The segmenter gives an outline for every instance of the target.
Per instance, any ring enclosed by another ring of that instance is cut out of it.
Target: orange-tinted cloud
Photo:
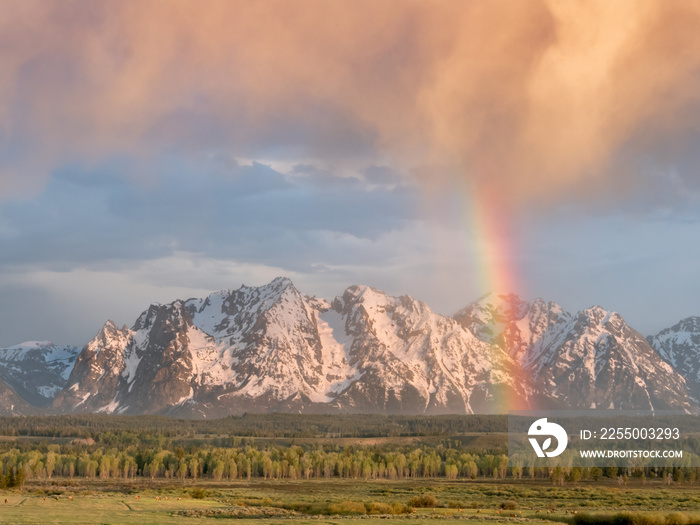
[[[580,187],[583,182],[624,189],[633,179],[634,168],[625,159],[636,152],[662,157],[680,143],[697,138],[700,101],[700,1],[597,1],[357,0],[350,2],[319,0],[133,1],[103,2],[4,2],[0,15],[0,119],[2,191],[9,192],[31,173],[44,174],[58,162],[123,154],[143,158],[166,149],[230,149],[236,154],[254,156],[267,149],[281,155],[335,159],[380,157],[438,182],[458,175],[526,198]]]

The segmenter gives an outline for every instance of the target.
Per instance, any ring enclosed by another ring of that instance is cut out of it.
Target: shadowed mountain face
[[[39,413],[38,409],[23,399],[8,385],[4,382],[0,380],[0,416],[6,416],[29,415]]]
[[[650,344],[664,360],[684,376],[695,398],[700,400],[700,317],[688,317],[672,327],[664,329],[654,336],[647,337]]]
[[[4,382],[25,400],[29,403],[39,407],[49,406],[54,398],[63,388],[80,352],[80,348],[69,346],[60,346],[54,345],[47,341],[33,341],[0,350],[0,379]]]
[[[28,343],[44,349],[37,354],[12,348],[0,351],[0,372],[9,375],[14,366],[23,382],[9,385],[23,398],[37,406],[51,404],[51,411],[60,413],[93,412],[128,414],[156,413],[193,417],[212,417],[261,411],[389,413],[397,414],[490,413],[533,407],[681,409],[690,412],[698,411],[681,371],[666,357],[662,357],[618,315],[596,307],[571,315],[556,304],[538,299],[530,303],[510,294],[491,294],[466,307],[452,318],[436,314],[424,303],[407,296],[393,297],[367,286],[352,286],[331,302],[301,294],[288,278],[277,278],[268,285],[216,292],[205,298],[152,305],[138,317],[133,326],[118,328],[110,320],[82,350],[53,347],[47,343]],[[49,371],[36,372],[41,361]]]

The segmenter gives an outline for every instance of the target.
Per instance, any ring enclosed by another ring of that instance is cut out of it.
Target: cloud
[[[345,287],[355,283],[375,285],[395,294],[411,293],[420,298],[435,298],[436,291],[429,278],[415,279],[416,272],[430,276],[431,254],[423,249],[431,237],[422,223],[409,221],[400,229],[385,231],[374,238],[366,238],[330,231],[309,231],[293,237],[288,250],[276,251],[277,241],[266,251],[262,249],[250,256],[249,249],[219,258],[215,252],[201,253],[167,249],[147,257],[97,259],[78,261],[30,262],[13,266],[4,264],[0,273],[0,315],[5,321],[0,334],[0,347],[34,339],[48,339],[58,343],[82,345],[97,332],[106,319],[130,325],[142,310],[155,301],[165,303],[178,299],[207,296],[211,291],[223,288],[236,289],[242,284],[255,286],[265,284],[280,275],[290,276],[301,292],[331,299],[342,292]],[[94,241],[97,254],[101,252],[100,239],[85,238],[86,245]]]
[[[21,202],[9,202],[0,208],[0,239],[4,247],[0,257],[0,268],[39,266],[44,269],[59,270],[103,264],[109,261],[154,259],[170,256],[176,252],[200,253],[215,258],[287,268],[292,271],[310,271],[314,264],[338,264],[339,260],[358,261],[370,256],[361,249],[355,250],[345,239],[372,243],[388,232],[402,229],[415,218],[415,190],[407,186],[374,188],[356,179],[336,179],[323,172],[312,172],[304,177],[287,176],[261,163],[240,164],[233,160],[169,157],[154,165],[153,180],[147,185],[136,185],[120,174],[129,163],[116,159],[94,169],[70,165],[57,170],[45,190],[35,198]],[[338,181],[329,186],[328,178]]]
[[[98,3],[29,1],[7,5],[0,16],[0,123],[0,165],[3,196],[40,189],[55,166],[74,161],[98,162],[118,154],[139,160],[133,177],[147,179],[150,160],[171,151],[184,155],[223,150],[238,157],[345,162],[390,165],[426,181],[451,183],[457,176],[476,186],[487,185],[516,200],[606,191],[624,195],[632,185],[661,186],[670,171],[690,185],[697,185],[697,173],[678,159],[678,152],[690,154],[697,146],[700,103],[700,43],[696,36],[700,13],[698,1],[611,2],[396,0],[352,2],[222,1],[144,2],[107,1]],[[655,182],[649,185],[640,156],[654,164]]]
[[[84,345],[95,335],[107,319],[130,326],[141,312],[154,302],[168,303],[176,299],[186,299],[192,297],[205,297],[213,290],[226,286],[236,288],[242,284],[261,285],[280,275],[289,275],[294,279],[296,274],[273,267],[200,257],[196,254],[176,253],[170,256],[144,261],[113,262],[109,265],[76,268],[69,271],[58,271],[27,268],[18,273],[4,273],[0,278],[0,292],[4,300],[0,303],[0,314],[4,321],[0,339],[0,348],[26,341],[47,339],[60,344]]]

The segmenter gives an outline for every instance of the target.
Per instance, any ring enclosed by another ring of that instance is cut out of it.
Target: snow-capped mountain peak
[[[219,291],[204,298],[151,306],[139,316],[131,329],[119,329],[109,322],[83,350],[67,386],[53,404],[57,409],[127,413],[160,412],[211,416],[255,410],[315,410],[427,412],[501,411],[497,389],[513,390],[513,397],[527,400],[528,387],[510,376],[516,364],[501,350],[479,340],[452,319],[434,313],[426,304],[406,296],[396,298],[372,287],[355,285],[331,302],[302,295],[288,278],[278,278],[267,285]]]
[[[155,413],[200,417],[214,417],[256,411],[410,413],[417,414],[502,412],[509,409],[533,407],[678,409],[697,413],[700,383],[700,318],[690,318],[646,340],[617,313],[596,306],[571,314],[555,303],[538,298],[531,302],[509,293],[490,293],[459,311],[454,318],[438,315],[425,303],[406,295],[395,297],[370,286],[352,285],[331,301],[302,294],[288,278],[280,277],[265,285],[221,290],[204,297],[149,305],[128,329],[108,320],[82,350],[35,340],[0,351],[0,381],[0,393],[22,412],[28,410],[17,394],[39,406],[52,402],[54,412]]]
[[[662,358],[685,377],[695,397],[700,399],[700,317],[687,317],[672,327],[662,330],[657,334],[647,338],[652,347],[657,351]]]
[[[518,362],[525,366],[534,360],[541,344],[542,337],[570,319],[570,314],[564,311],[561,306],[553,302],[547,302],[540,298],[530,302],[525,301],[515,294],[492,293],[481,298],[458,312],[455,317],[463,326],[471,331],[481,340],[499,346]]]
[[[673,409],[691,412],[697,410],[691,402],[684,378],[665,363],[640,334],[631,328],[619,314],[596,306],[580,312],[552,330],[548,331],[539,343],[538,348],[528,366],[537,379],[554,398],[562,400],[562,404],[572,408],[661,409]]]
[[[42,407],[50,403],[59,391],[64,387],[80,351],[77,347],[62,345],[55,345],[49,341],[31,341],[0,350],[0,379],[15,390],[20,396],[30,403]]]

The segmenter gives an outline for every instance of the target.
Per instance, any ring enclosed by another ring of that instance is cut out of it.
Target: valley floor
[[[0,523],[27,524],[186,524],[220,523],[222,519],[241,524],[342,524],[362,520],[362,524],[385,524],[435,522],[444,523],[533,523],[572,522],[586,513],[610,515],[622,512],[649,513],[656,518],[647,524],[697,523],[700,512],[700,492],[696,485],[665,485],[660,482],[636,483],[620,486],[612,482],[590,482],[554,487],[543,482],[523,480],[518,482],[422,480],[382,481],[314,480],[308,481],[263,481],[223,483],[187,480],[184,484],[164,480],[125,482],[54,479],[49,481],[28,483],[23,491],[7,491],[0,493]],[[415,509],[414,513],[395,515],[370,515],[393,506],[398,509],[426,495],[437,507]]]

